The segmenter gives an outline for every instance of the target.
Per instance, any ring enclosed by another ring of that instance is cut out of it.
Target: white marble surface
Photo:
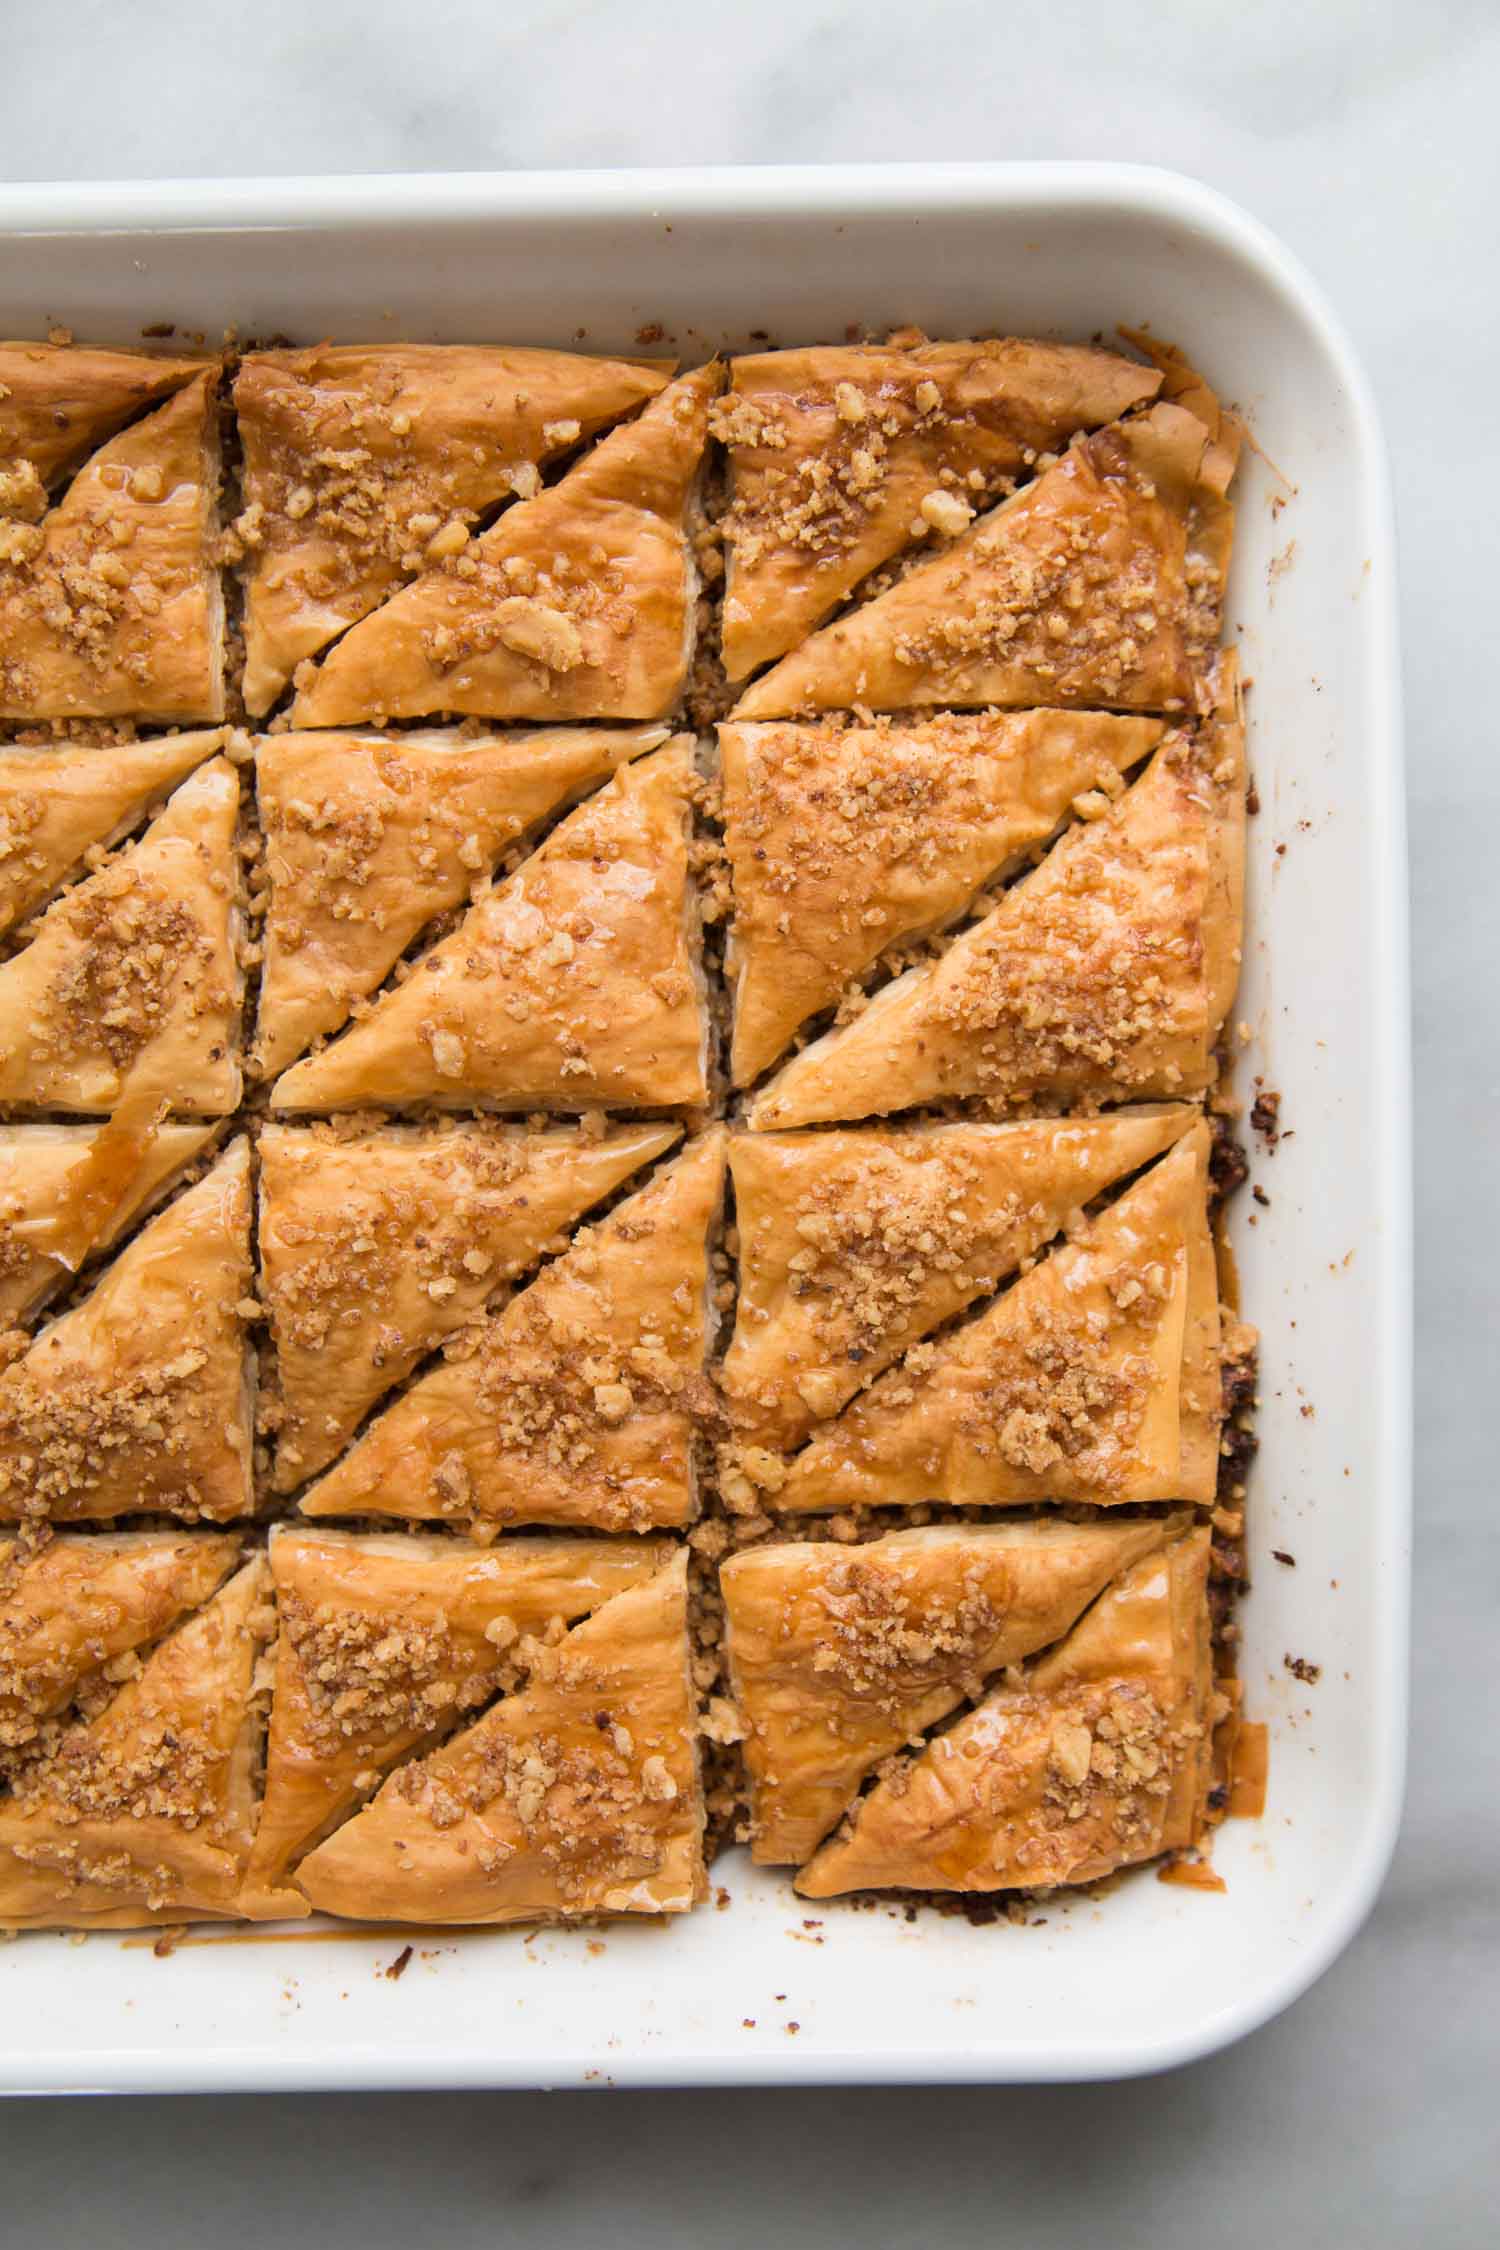
[[[1301,252],[1342,312],[1373,372],[1393,446],[1403,537],[1416,959],[1419,1525],[1415,1718],[1407,1832],[1380,1907],[1347,1958],[1288,2016],[1229,2054],[1167,2080],[1113,2088],[962,2093],[316,2100],[16,2108],[0,2119],[5,2234],[18,2250],[102,2236],[126,2249],[286,2240],[339,2245],[708,2241],[1010,2242],[1258,2245],[1287,2239],[1460,2247],[1492,2240],[1500,2021],[1500,1773],[1489,1715],[1500,1537],[1482,1419],[1492,1392],[1497,1216],[1494,966],[1500,957],[1500,755],[1489,688],[1500,568],[1500,442],[1487,385],[1500,353],[1500,13],[1491,0],[1273,0],[1235,11],[1203,0],[904,0],[755,0],[755,6],[442,0],[399,11],[343,0],[230,8],[79,0],[2,11],[0,165],[9,178],[916,157],[1115,157],[1171,164],[1238,197]]]

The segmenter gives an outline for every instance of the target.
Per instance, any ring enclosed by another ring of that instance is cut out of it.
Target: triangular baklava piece
[[[45,494],[142,409],[154,405],[205,372],[205,361],[37,342],[0,342],[0,517],[34,522],[44,510]]]
[[[788,1445],[839,1409],[909,1345],[994,1288],[1108,1186],[1161,1154],[1193,1125],[1197,1112],[1184,1105],[1144,1105],[1096,1117],[768,1135],[736,1133],[729,1144],[740,1258],[736,1324],[721,1376],[737,1427],[771,1444]]]
[[[731,1557],[721,1568],[728,1658],[752,1790],[753,1857],[763,1863],[804,1861],[847,1809],[865,1775],[979,1691],[986,1678],[1056,1642],[1117,1573],[1162,1544],[1174,1519],[1136,1519],[1073,1525],[1051,1518],[1004,1525],[935,1525],[899,1532],[866,1544],[770,1544]]]
[[[238,1053],[242,983],[235,942],[239,910],[238,779],[227,759],[215,758],[183,782],[141,839],[49,907],[25,948],[0,966],[0,1101],[17,1109],[113,1112],[128,1096],[200,1115],[229,1113],[242,1087]]]
[[[727,972],[734,1001],[733,1077],[745,1085],[776,1059],[803,1022],[836,1002],[845,986],[898,942],[950,923],[986,882],[1050,836],[1080,799],[1087,811],[1102,811],[1124,789],[1124,774],[1160,742],[1164,722],[1095,713],[989,712],[904,721],[726,724],[719,727],[726,841],[733,873],[735,910]]]
[[[112,845],[128,832],[156,798],[164,796],[225,742],[223,729],[103,745],[9,745],[0,750],[0,931],[8,930],[46,903],[94,851]]]
[[[212,721],[224,717],[222,590],[212,554],[218,473],[217,402],[211,373],[204,373],[93,454],[54,507],[30,520],[0,510],[0,719],[27,720],[127,716],[167,721]]]
[[[758,1128],[793,1126],[977,1097],[1002,1110],[1038,1100],[1097,1101],[1177,1096],[1212,1083],[1215,1045],[1233,997],[1240,965],[1245,807],[1243,724],[1232,706],[1189,736],[1169,735],[1144,773],[1108,811],[1069,830],[1041,863],[929,966],[909,971],[880,990],[858,1018],[795,1055],[751,1106],[750,1122]]]
[[[653,1579],[614,1597],[537,1659],[527,1684],[429,1757],[392,1774],[374,1801],[303,1861],[296,1878],[314,1907],[345,1918],[433,1923],[500,1923],[599,1914],[684,1912],[706,1895],[702,1845],[705,1813],[698,1773],[696,1699],[691,1676],[684,1553]]]
[[[706,1098],[708,1028],[699,993],[696,896],[689,867],[694,748],[683,736],[638,764],[622,766],[605,788],[563,820],[519,870],[471,908],[457,930],[432,948],[338,1040],[278,1078],[271,1097],[275,1109],[311,1111],[424,1104],[497,1110],[631,1108],[700,1103]]]
[[[827,1897],[850,1890],[896,1888],[980,1892],[1086,1882],[1197,1840],[1205,1823],[1215,1709],[1206,1589],[1210,1534],[1190,1532],[1132,1564],[1057,1647],[881,1780],[855,1811],[845,1832],[828,1842],[796,1880],[804,1897]]]
[[[1186,714],[1200,708],[1205,664],[1219,631],[1231,512],[1219,484],[1220,456],[1202,422],[1183,406],[1164,404],[1074,442],[1062,459],[973,525],[946,552],[912,568],[898,583],[816,634],[751,686],[735,714],[748,720],[829,709],[1095,704],[1136,711]]]
[[[671,1559],[666,1542],[560,1538],[508,1539],[483,1555],[453,1538],[306,1531],[283,1527],[272,1532],[269,1548],[279,1625],[262,1810],[242,1904],[257,1916],[307,1912],[307,1902],[287,1881],[296,1862],[353,1811],[396,1763],[431,1746],[485,1704],[514,1689],[534,1659],[548,1663],[561,1628],[659,1573]]]
[[[257,1818],[255,1771],[261,1732],[260,1654],[273,1626],[267,1567],[259,1557],[235,1575],[202,1611],[171,1633],[96,1719],[65,1731],[54,1747],[23,1770],[13,1797],[0,1804],[0,1927],[117,1927],[234,1915]]]
[[[162,1124],[122,1153],[124,1181],[112,1180],[96,1202],[92,1192],[99,1183],[99,1154],[109,1127],[45,1124],[0,1127],[0,1326],[13,1325],[31,1316],[67,1279],[90,1251],[106,1248],[163,1192],[210,1140],[215,1127]]]
[[[152,1531],[50,1536],[34,1545],[21,1538],[0,1538],[0,1775],[14,1770],[50,1745],[61,1716],[82,1701],[90,1705],[139,1670],[139,1652],[208,1600],[237,1560],[241,1542],[232,1534]]]
[[[243,1320],[251,1282],[249,1149],[239,1139],[204,1178],[151,1220],[112,1262],[87,1297],[39,1334],[27,1351],[0,1374],[0,1519],[88,1520],[151,1512],[222,1521],[251,1513],[252,1362],[244,1341]]]
[[[903,345],[816,346],[744,356],[732,361],[730,388],[713,421],[728,450],[733,499],[725,524],[727,570],[723,646],[726,673],[734,681],[803,640],[869,573],[930,533],[960,531],[1008,480],[1082,431],[1110,422],[1156,395],[1161,378],[1154,370],[1099,349],[1010,338]]]
[[[445,1520],[482,1532],[518,1523],[637,1531],[684,1524],[695,1511],[693,1424],[706,1405],[705,1361],[710,1324],[710,1240],[723,1194],[724,1134],[715,1127],[589,1230],[499,1313],[464,1337],[465,1351],[423,1377],[374,1421],[350,1453],[303,1496],[302,1511],[310,1517],[366,1515]]]
[[[670,1147],[681,1129],[674,1125],[626,1127],[597,1138],[569,1131],[535,1132],[465,1123],[440,1131],[390,1129],[340,1141],[325,1128],[266,1127],[260,1138],[260,1242],[263,1283],[277,1355],[281,1410],[274,1484],[287,1491],[319,1471],[342,1450],[369,1409],[441,1341],[473,1320],[502,1285],[535,1263],[554,1238],[634,1171]]]
[[[438,714],[540,720],[660,718],[676,704],[687,678],[694,643],[696,578],[688,518],[706,444],[708,407],[721,378],[714,365],[680,378],[652,400],[638,419],[605,437],[553,486],[505,511],[495,525],[441,560],[346,634],[298,693],[292,717],[298,727],[319,727]]]
[[[268,710],[298,665],[371,611],[436,557],[462,547],[481,516],[512,494],[531,497],[540,489],[539,464],[556,458],[662,390],[669,372],[658,365],[539,350],[458,346],[324,346],[247,355],[233,387],[236,417],[244,449],[244,511],[234,529],[245,551],[246,705],[253,714]]]
[[[1201,1419],[1209,1388],[1206,1367],[1218,1365],[1218,1307],[1194,1300],[1212,1253],[1206,1209],[1208,1128],[1200,1123],[1102,1214],[1019,1279],[983,1312],[936,1343],[919,1344],[791,1459],[767,1506],[795,1512],[930,1502],[975,1505],[1061,1500],[1111,1504],[1172,1499],[1211,1502],[1215,1480]]]
[[[257,746],[257,791],[269,888],[255,1058],[260,1074],[271,1077],[292,1063],[318,1036],[338,1029],[356,1003],[376,990],[426,923],[460,905],[487,879],[501,855],[533,826],[666,738],[664,729],[574,729],[481,736],[415,732],[389,737],[310,733],[268,737]]]

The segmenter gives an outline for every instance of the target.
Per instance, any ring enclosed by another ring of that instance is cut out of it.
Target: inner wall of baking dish
[[[1229,614],[1250,684],[1251,762],[1262,808],[1250,824],[1249,942],[1236,1018],[1249,1028],[1238,1066],[1247,1107],[1256,1076],[1280,1093],[1283,1136],[1273,1155],[1252,1139],[1252,1173],[1270,1202],[1237,1198],[1232,1229],[1246,1315],[1262,1329],[1261,1442],[1249,1513],[1255,1589],[1242,1610],[1246,1709],[1272,1727],[1269,1807],[1262,1823],[1230,1823],[1214,1849],[1227,1896],[1129,1878],[1104,1900],[1048,1905],[1024,1928],[796,1900],[788,1882],[731,1853],[712,1872],[730,1900],[674,1926],[413,1936],[414,1956],[398,1982],[385,1975],[403,1936],[191,1944],[162,1960],[146,1941],[27,1939],[0,1954],[0,2084],[134,2086],[1044,2076],[1146,2066],[1230,2037],[1299,1987],[1345,1935],[1378,1870],[1398,1782],[1402,1715],[1403,1287],[1400,914],[1390,904],[1390,584],[1378,470],[1337,362],[1269,259],[1181,183],[1019,168],[1015,173],[923,173],[276,184],[267,187],[13,193],[0,199],[0,328],[24,336],[61,320],[85,340],[130,342],[147,322],[259,337],[510,341],[617,351],[644,341],[693,359],[758,336],[785,344],[914,321],[936,335],[1019,332],[1080,339],[1141,322],[1185,346],[1250,423]]]

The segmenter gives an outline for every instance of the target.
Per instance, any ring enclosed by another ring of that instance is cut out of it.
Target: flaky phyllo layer
[[[462,1925],[691,1910],[716,1845],[737,1836],[805,1893],[1042,1891],[1201,1846],[1220,1813],[1237,1697],[1220,1640],[1237,1548],[1249,1334],[1222,1306],[1215,1240],[1222,1045],[1243,949],[1244,723],[1234,657],[1219,645],[1239,429],[1178,353],[910,334],[699,365],[506,346],[329,344],[216,359],[0,344],[0,1929],[306,1916]]]

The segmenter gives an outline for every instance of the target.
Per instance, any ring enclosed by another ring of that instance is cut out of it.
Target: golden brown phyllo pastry
[[[226,742],[226,731],[213,729],[143,740],[103,744],[7,745],[0,747],[0,931],[7,931],[43,906],[98,853],[128,833],[151,807]]]
[[[750,686],[736,716],[756,719],[823,710],[1059,704],[1181,715],[1201,708],[1201,673],[1218,638],[1233,521],[1225,490],[1231,470],[1201,419],[1184,407],[1167,403],[1075,441],[1059,461],[961,533],[949,550],[913,567],[899,582],[814,635]]]
[[[1125,787],[1124,776],[1163,738],[1163,723],[1102,714],[988,712],[899,721],[723,724],[719,729],[726,839],[734,877],[735,907],[728,975],[734,1002],[733,1076],[747,1084],[780,1055],[801,1024],[827,1008],[887,950],[953,922],[992,878],[1017,868],[1078,807],[1102,813]]]
[[[736,1839],[818,1899],[853,1890],[1042,1891],[1199,1846],[1226,1802],[1236,1689],[1214,1635],[1242,1569],[1251,1333],[1220,1302],[1219,1193],[1236,1175],[1226,1036],[1241,958],[1247,770],[1236,656],[1218,644],[1241,429],[1180,353],[907,333],[696,365],[495,346],[332,343],[196,359],[0,343],[0,1930],[310,1916],[437,1926],[683,1913],[704,1899],[706,1855]]]
[[[571,728],[477,737],[416,730],[396,736],[310,733],[267,737],[257,746],[257,791],[268,889],[255,1061],[263,1077],[281,1072],[318,1037],[338,1030],[356,1005],[377,989],[427,924],[483,893],[501,856],[546,818],[667,738],[664,728]]]
[[[236,1915],[256,1822],[255,1760],[260,1732],[261,1653],[274,1627],[265,1559],[259,1556],[237,1573],[207,1605],[168,1635],[96,1716],[69,1727],[17,1776],[12,1796],[0,1800],[0,1927],[119,1927]]]
[[[976,1313],[935,1340],[917,1344],[788,1459],[758,1470],[772,1510],[792,1513],[935,1502],[964,1506],[1066,1501],[1111,1505],[1176,1498],[1208,1503],[1214,1498],[1218,1460],[1220,1324],[1215,1258],[1207,1221],[1208,1128],[1199,1122],[1133,1185]]]
[[[95,1715],[124,1683],[140,1673],[143,1651],[212,1596],[239,1556],[242,1541],[232,1533],[135,1531],[112,1533],[0,1537],[0,1781],[11,1781],[22,1767],[53,1750],[70,1715]]]
[[[624,1127],[597,1138],[570,1131],[533,1132],[470,1121],[444,1128],[389,1128],[336,1140],[327,1130],[268,1125],[260,1139],[260,1254],[280,1391],[274,1485],[284,1492],[306,1481],[341,1453],[369,1409],[447,1338],[470,1326],[515,1277],[537,1264],[595,1203],[673,1144],[681,1130],[673,1124]]]
[[[1186,1517],[1138,1517],[1074,1523],[1040,1517],[997,1525],[935,1524],[889,1534],[865,1544],[771,1543],[731,1557],[722,1570],[730,1676],[746,1735],[745,1756],[751,1782],[753,1857],[767,1863],[804,1861],[851,1807],[862,1784],[885,1760],[983,1692],[985,1683],[1060,1640],[1112,1580],[1185,1530]]]
[[[733,496],[725,527],[727,571],[723,640],[726,672],[735,681],[804,639],[869,574],[913,543],[959,530],[1040,457],[1153,397],[1162,379],[1155,371],[1106,351],[1015,339],[932,343],[918,337],[904,344],[821,346],[748,355],[732,362],[729,391],[713,417],[728,454]]]
[[[739,1244],[737,1316],[720,1377],[737,1427],[768,1444],[790,1445],[839,1409],[906,1349],[1015,1273],[1101,1193],[1183,1138],[1197,1118],[1190,1104],[1139,1106],[1094,1117],[766,1135],[738,1133],[729,1142]]]
[[[0,966],[0,1102],[27,1111],[112,1112],[129,1097],[200,1115],[223,1115],[236,1107],[241,1087],[239,1040],[243,978],[235,945],[241,893],[235,841],[240,809],[238,780],[228,760],[215,757],[184,780],[140,839],[55,901],[33,926],[28,943]]]
[[[724,1132],[713,1127],[574,1243],[498,1313],[466,1334],[461,1351],[416,1381],[301,1498],[307,1517],[372,1516],[441,1520],[490,1534],[505,1525],[543,1524],[639,1531],[689,1523],[696,1510],[695,1423],[708,1405],[705,1365],[710,1335],[710,1241],[719,1214],[724,1168]]]
[[[852,1890],[895,1888],[979,1892],[1088,1882],[1163,1852],[1195,1845],[1204,1831],[1219,1703],[1214,1689],[1206,1595],[1210,1536],[1205,1529],[1186,1532],[1126,1568],[1055,1647],[990,1692],[955,1724],[885,1774],[798,1876],[796,1888],[810,1898]]]
[[[65,1284],[90,1253],[110,1247],[141,1213],[157,1202],[214,1137],[214,1125],[162,1124],[140,1135],[118,1136],[105,1125],[38,1123],[0,1127],[0,1320],[9,1325],[29,1319]]]
[[[1216,1073],[1215,1048],[1238,981],[1241,950],[1245,800],[1244,734],[1232,662],[1225,658],[1217,713],[1190,733],[1171,732],[1124,795],[1091,806],[1040,862],[933,960],[883,986],[860,1013],[795,1056],[750,1105],[750,1123],[762,1129],[854,1118],[959,1099],[977,1099],[993,1110],[1182,1096],[1206,1088]]]
[[[552,1647],[536,1651],[525,1684],[432,1754],[395,1772],[368,1806],[301,1862],[297,1884],[314,1906],[341,1916],[433,1922],[500,1923],[602,1913],[674,1913],[689,1910],[706,1892],[703,1856],[704,1807],[697,1767],[696,1710],[687,1626],[686,1556],[681,1550],[649,1580],[612,1596]]]
[[[666,1541],[510,1538],[483,1554],[452,1538],[311,1531],[284,1526],[272,1532],[269,1550],[279,1624],[263,1798],[243,1904],[262,1918],[307,1913],[307,1899],[293,1887],[298,1862],[369,1798],[389,1771],[423,1752],[526,1679],[536,1666],[550,1667],[563,1628],[666,1570],[672,1557]]]
[[[205,359],[87,348],[74,343],[0,342],[0,474],[11,481],[0,487],[0,513],[17,516],[37,511],[37,488],[51,493],[101,445],[127,423],[211,369]]]
[[[669,714],[684,688],[694,644],[696,577],[688,519],[706,444],[708,407],[721,378],[711,366],[682,377],[653,399],[637,419],[605,437],[555,484],[512,506],[471,542],[458,538],[412,583],[344,635],[298,693],[292,714],[296,726],[329,727],[438,714],[551,721],[590,719],[649,720]]]
[[[703,1102],[707,1092],[708,1028],[699,990],[696,903],[689,867],[693,744],[682,736],[639,763],[622,765],[608,785],[559,824],[516,874],[479,898],[453,933],[428,950],[406,981],[388,989],[344,1036],[283,1074],[272,1091],[275,1109],[314,1111],[425,1105],[494,1110],[639,1108]]]
[[[165,402],[91,453],[59,494],[49,489],[75,454],[70,428],[67,453],[11,454],[0,424],[0,720],[64,720],[124,716],[170,722],[215,720],[224,717],[224,601],[214,553],[218,463],[218,411],[212,370],[192,374]],[[7,384],[0,352],[0,390]]]
[[[334,346],[250,354],[236,377],[233,400],[244,453],[242,512],[233,530],[244,555],[247,708],[257,715],[269,709],[298,666],[432,565],[463,550],[480,519],[512,495],[528,499],[541,489],[540,469],[662,390],[671,370],[665,366],[538,350],[402,345]]]
[[[0,1520],[67,1522],[152,1512],[225,1522],[252,1513],[253,1362],[245,1340],[244,1318],[252,1280],[250,1154],[244,1138],[236,1141],[205,1178],[152,1219],[112,1261],[87,1295],[49,1326],[0,1375]]]

